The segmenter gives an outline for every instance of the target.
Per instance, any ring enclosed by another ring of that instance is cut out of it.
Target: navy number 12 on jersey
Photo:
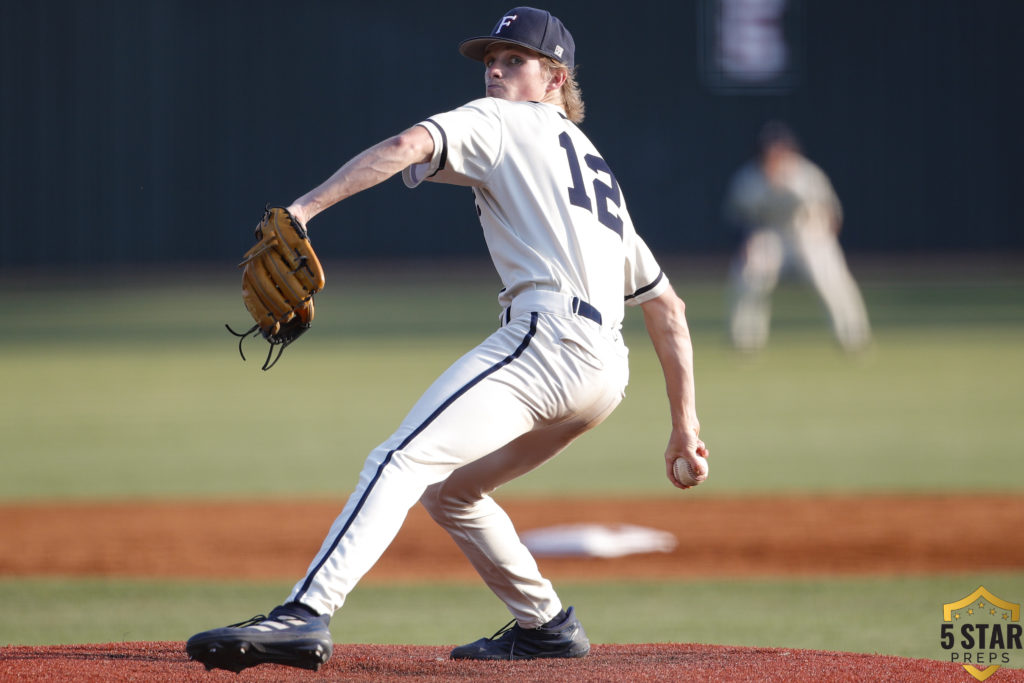
[[[621,238],[623,226],[622,219],[609,211],[608,206],[609,201],[618,209],[621,203],[621,193],[617,182],[608,164],[599,156],[588,154],[582,157],[587,166],[597,174],[606,174],[611,183],[608,184],[601,180],[600,175],[595,175],[592,185],[597,204],[596,217],[601,224],[617,233]],[[587,192],[578,155],[568,133],[562,132],[559,136],[560,145],[565,150],[569,166],[572,184],[568,189],[570,204],[594,212],[592,200]]]

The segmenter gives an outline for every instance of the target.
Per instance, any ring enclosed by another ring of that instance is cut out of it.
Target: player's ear
[[[548,92],[559,90],[568,78],[568,69],[560,65],[551,65],[548,70],[548,82],[546,88]]]

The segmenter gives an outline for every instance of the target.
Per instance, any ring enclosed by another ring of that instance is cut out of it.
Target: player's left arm
[[[412,164],[429,162],[434,154],[434,141],[429,132],[420,125],[416,125],[399,134],[382,141],[362,152],[348,161],[323,183],[298,199],[287,210],[304,225],[318,214],[346,198],[383,182]]]
[[[671,286],[659,295],[641,304],[647,331],[651,339],[664,374],[670,409],[672,428],[665,456],[666,476],[678,488],[689,488],[678,483],[672,473],[674,460],[681,457],[690,462],[697,462],[697,458],[707,458],[709,454],[707,447],[699,437],[700,429],[696,405],[692,340],[685,314],[685,304],[676,294]]]

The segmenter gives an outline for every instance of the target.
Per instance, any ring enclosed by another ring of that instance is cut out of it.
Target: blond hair
[[[581,89],[576,79],[576,66],[570,67],[549,57],[544,56],[540,59],[549,73],[558,70],[565,70],[567,77],[560,89],[560,94],[563,107],[569,120],[577,124],[581,123],[584,119],[585,113],[585,105],[583,101]]]

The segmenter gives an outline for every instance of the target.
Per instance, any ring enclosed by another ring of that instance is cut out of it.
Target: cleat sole
[[[217,668],[237,673],[247,668],[266,663],[270,663],[317,671],[328,661],[332,653],[333,647],[329,649],[318,643],[311,647],[296,649],[294,643],[287,645],[243,641],[232,647],[219,643],[210,644],[206,646],[196,645],[188,649],[190,659],[201,662],[208,671]]]

